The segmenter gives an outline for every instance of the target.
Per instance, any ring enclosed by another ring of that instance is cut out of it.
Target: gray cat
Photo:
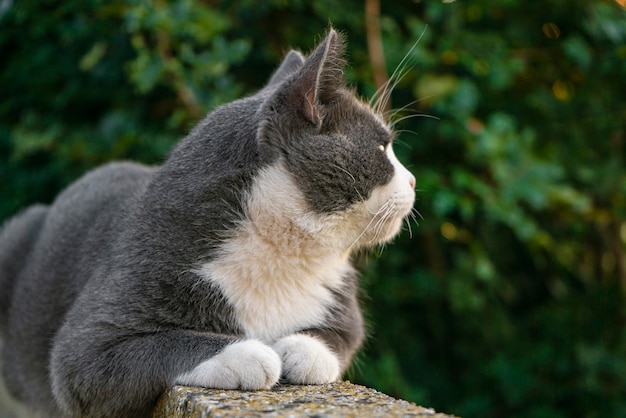
[[[413,208],[415,179],[395,158],[391,144],[393,132],[381,115],[355,97],[343,80],[343,36],[332,30],[306,59],[299,52],[290,51],[265,88],[256,94],[218,108],[197,125],[159,168],[130,163],[113,163],[90,172],[62,192],[51,206],[33,206],[7,223],[0,234],[0,328],[5,340],[2,354],[4,378],[13,397],[48,416],[145,417],[168,386],[182,384],[217,388],[254,390],[271,388],[281,377],[298,385],[337,381],[364,339],[363,323],[357,299],[358,279],[349,259],[353,250],[390,241]]]

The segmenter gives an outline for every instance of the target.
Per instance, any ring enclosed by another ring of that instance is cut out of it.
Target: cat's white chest
[[[204,279],[216,284],[233,307],[239,324],[248,338],[257,338],[267,343],[300,330],[322,325],[329,313],[329,308],[335,303],[333,291],[341,291],[343,279],[352,268],[347,259],[341,259],[328,263],[316,262],[311,270],[306,260],[282,259],[269,251],[264,251],[263,246],[255,246],[253,242],[239,242],[229,242],[227,247],[238,247],[236,251],[231,251],[227,248],[218,258],[202,266],[198,271]]]

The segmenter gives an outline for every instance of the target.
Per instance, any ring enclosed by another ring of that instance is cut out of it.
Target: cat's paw
[[[227,346],[223,351],[211,358],[201,363],[192,370],[177,377],[175,381],[178,384],[223,389],[236,389],[251,390],[268,389],[279,381],[281,370],[281,360],[273,349],[257,340],[246,340]]]
[[[333,382],[339,379],[340,375],[340,365],[338,359],[323,342],[311,336],[300,334],[296,334],[280,339],[273,347],[282,360],[283,370],[283,375],[289,382],[299,384],[320,384]]]

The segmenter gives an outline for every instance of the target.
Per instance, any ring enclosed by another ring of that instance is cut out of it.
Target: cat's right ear
[[[314,50],[308,57],[292,82],[287,87],[287,95],[290,107],[296,110],[310,122],[318,126],[322,124],[324,103],[330,101],[338,89],[345,85],[343,70],[345,64],[344,55],[344,43],[341,35],[331,28],[326,37]]]
[[[283,61],[279,67],[274,73],[268,82],[268,86],[272,86],[281,82],[294,73],[300,69],[303,65],[305,61],[304,57],[299,51],[291,50],[285,57]]]

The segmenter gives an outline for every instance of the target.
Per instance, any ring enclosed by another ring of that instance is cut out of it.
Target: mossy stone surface
[[[250,417],[384,417],[389,416],[410,417],[441,418],[452,417],[402,400],[396,399],[366,387],[346,382],[338,382],[324,385],[279,385],[271,390],[257,391],[218,390],[194,387],[176,386],[167,391],[159,400],[152,418]]]

